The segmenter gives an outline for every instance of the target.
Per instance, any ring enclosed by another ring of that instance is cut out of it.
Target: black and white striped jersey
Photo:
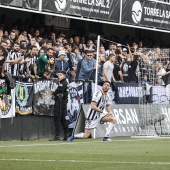
[[[6,71],[10,73],[14,76],[18,76],[19,72],[20,64],[19,63],[12,65],[9,63],[7,63],[6,67]],[[8,55],[8,59],[11,60],[15,60],[21,56],[21,53],[20,52],[16,52],[12,50],[11,50]]]
[[[95,102],[97,107],[101,109],[101,110],[105,110],[103,109],[107,106],[105,105],[110,105],[109,100],[109,96],[108,94],[106,95],[103,94],[101,90],[99,91],[97,91],[93,96],[92,102]],[[87,118],[88,120],[92,120],[97,119],[100,115],[101,113],[98,112],[92,109],[91,110],[91,106],[88,110]]]

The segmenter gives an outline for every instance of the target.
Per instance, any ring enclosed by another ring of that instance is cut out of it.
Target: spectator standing
[[[19,62],[21,61],[17,60],[21,57],[20,49],[20,45],[19,44],[15,42],[13,45],[13,50],[10,51],[8,57],[9,60],[17,61],[14,63],[8,63],[7,66],[7,72],[8,72],[14,76],[18,76],[19,74],[19,69],[20,67]]]
[[[71,76],[72,71],[71,71],[69,67],[69,63],[65,60],[66,55],[65,51],[59,51],[58,58],[56,61],[55,70],[53,73],[53,76],[56,77],[57,77],[58,72],[61,70],[66,71],[67,76]]]
[[[85,52],[85,56],[83,60],[82,61],[79,75],[79,79],[88,80],[89,80],[90,77],[93,72],[96,68],[96,64],[94,63],[96,63],[94,58],[93,57],[93,51],[88,50],[86,51]]]
[[[63,41],[64,37],[62,35],[58,35],[57,38],[57,42],[59,46],[60,50],[62,50],[63,46]]]
[[[115,50],[116,50],[114,46],[115,46],[113,43],[109,43],[109,49],[105,51],[107,52],[105,52],[108,57],[110,54],[115,54]]]
[[[103,68],[104,75],[105,79],[106,80],[110,82],[112,81],[112,78],[115,82],[114,74],[113,76],[113,72],[114,64],[113,66],[114,58],[115,55],[114,54],[110,54],[108,57],[108,61],[105,62]]]
[[[50,61],[48,63],[46,67],[45,71],[43,75],[43,78],[48,79],[52,77],[52,73],[54,72],[55,68],[55,62],[56,60],[54,56],[53,56],[49,58]]]
[[[38,58],[36,54],[37,54],[37,47],[35,46],[31,46],[30,48],[30,52],[28,53],[27,54],[25,58],[29,59],[29,60],[26,64],[26,66],[28,70],[29,77],[32,79],[34,79],[36,74],[36,62],[37,58]]]
[[[52,45],[56,44],[57,43],[56,34],[55,32],[51,32],[50,37],[50,38],[52,41]]]
[[[113,74],[115,81],[122,81],[123,82],[124,81],[123,78],[122,72],[120,67],[117,63],[116,65],[116,57],[114,54],[113,59],[113,66],[114,64],[113,69]]]
[[[13,47],[15,41],[16,35],[15,31],[10,31],[9,38],[9,39],[11,43],[11,47]]]
[[[43,77],[44,71],[45,73],[45,68],[48,66],[46,65],[52,61],[48,59],[53,56],[53,51],[54,53],[53,48],[49,48],[48,50],[47,48],[47,52],[38,58],[36,62],[36,70],[37,72],[35,74],[36,77]]]
[[[91,51],[87,50],[86,52],[85,50],[85,56],[82,61],[81,64],[81,66],[78,79],[81,80],[85,80],[86,82],[84,84],[85,101],[85,103],[87,103],[91,101],[91,90],[90,83],[88,82],[90,79],[90,78],[95,70],[96,70],[96,63],[94,58],[93,57],[93,51]]]
[[[73,48],[75,46],[79,47],[80,41],[80,37],[77,35],[75,35],[73,39],[74,40],[73,44]]]

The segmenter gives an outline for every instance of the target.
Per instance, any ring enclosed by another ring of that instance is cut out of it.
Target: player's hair
[[[109,83],[110,85],[111,87],[111,85],[110,81],[104,81],[103,84],[104,85],[105,83]]]

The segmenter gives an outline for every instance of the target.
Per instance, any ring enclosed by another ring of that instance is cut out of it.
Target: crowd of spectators
[[[101,35],[101,38],[99,50],[99,58],[98,65],[96,65],[97,47],[97,37],[90,38],[84,35],[86,34],[77,34],[69,36],[62,31],[58,32],[53,29],[47,34],[43,28],[38,29],[31,27],[31,29],[23,28],[19,29],[18,25],[14,25],[11,30],[0,29],[0,66],[1,72],[0,77],[3,78],[5,72],[11,73],[13,77],[22,81],[31,82],[35,79],[42,78],[48,79],[49,78],[57,78],[57,74],[61,69],[66,71],[69,82],[78,80],[93,81],[95,80],[96,69],[98,76],[98,84],[101,84],[104,80],[126,82],[138,82],[141,76],[144,82],[145,79],[153,79],[147,81],[160,85],[168,84],[169,80],[164,81],[163,77],[170,74],[169,49],[165,49],[161,50],[157,45],[152,48],[148,48],[143,43],[143,41],[130,41],[127,37],[125,41],[126,45],[120,44],[120,42],[115,42],[113,36],[110,40]]]

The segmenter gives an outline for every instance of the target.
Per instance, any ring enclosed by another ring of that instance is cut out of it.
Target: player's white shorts
[[[85,125],[85,129],[92,129],[96,128],[97,124],[101,121],[102,118],[106,116],[106,114],[102,113],[101,113],[99,117],[97,119],[91,120],[87,120],[86,118]]]

